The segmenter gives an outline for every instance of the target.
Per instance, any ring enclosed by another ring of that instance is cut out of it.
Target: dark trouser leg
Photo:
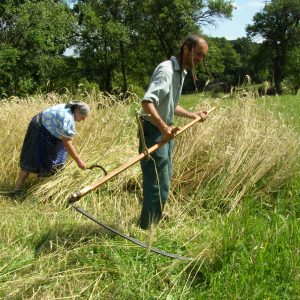
[[[141,165],[143,176],[143,202],[140,220],[140,226],[142,229],[146,229],[150,228],[151,224],[157,224],[161,219],[164,206],[168,198],[172,169],[171,165],[172,141],[171,141],[160,148],[155,152],[151,154],[153,159],[145,159],[141,161]],[[147,122],[144,124],[145,140],[147,148],[158,142],[162,139],[161,135],[158,129]]]

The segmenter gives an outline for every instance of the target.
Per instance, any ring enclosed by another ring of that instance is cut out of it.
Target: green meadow
[[[37,179],[34,175],[29,178],[23,193],[11,197],[0,193],[0,299],[165,299],[169,300],[182,299],[300,299],[300,166],[300,96],[285,96],[257,98],[237,96],[230,98],[212,98],[203,93],[182,96],[181,104],[188,109],[217,108],[205,122],[197,124],[176,139],[174,153],[174,175],[170,197],[166,210],[167,217],[151,231],[143,231],[136,225],[141,207],[141,171],[138,163],[78,201],[78,205],[83,207],[102,222],[147,244],[169,252],[193,258],[191,261],[177,260],[152,253],[108,231],[84,217],[67,205],[67,198],[73,193],[97,181],[103,174],[98,170],[80,170],[70,159],[64,169],[51,178]],[[83,99],[92,106],[91,116],[76,127],[78,133],[74,139],[74,144],[87,164],[101,164],[109,173],[137,155],[138,141],[136,135],[135,109],[139,107],[138,99],[133,98],[123,104],[101,94],[89,94]],[[35,114],[55,103],[67,102],[68,96],[51,94],[23,99],[12,98],[0,101],[1,113],[0,188],[2,193],[11,189],[17,176],[19,155],[28,123]],[[186,125],[188,120],[176,119],[178,126]]]

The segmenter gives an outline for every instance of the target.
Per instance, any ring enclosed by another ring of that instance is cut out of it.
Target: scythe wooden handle
[[[77,201],[82,197],[89,193],[114,177],[139,161],[143,159],[148,155],[144,153],[140,153],[140,154],[111,172],[103,177],[99,180],[92,184],[84,188],[79,191],[72,194],[68,197],[68,203],[73,203]],[[186,125],[180,128],[177,132],[175,136],[176,137],[189,128],[200,121],[201,121],[201,117],[195,119]],[[154,152],[159,148],[168,142],[171,139],[167,139],[160,142],[147,149],[147,153],[150,154]],[[214,111],[217,107],[214,107],[208,111],[207,110],[207,114],[209,114]]]

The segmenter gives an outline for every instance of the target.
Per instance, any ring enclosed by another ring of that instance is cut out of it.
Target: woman
[[[77,164],[80,169],[85,169],[86,165],[81,159],[76,151],[72,142],[72,138],[76,134],[75,127],[75,121],[79,122],[86,119],[90,112],[90,108],[85,102],[71,102],[67,104],[60,104],[49,108],[32,118],[27,130],[23,144],[20,159],[20,171],[15,186],[15,191],[20,190],[29,173],[34,173],[40,176],[49,176],[55,174],[58,170],[64,166],[67,158],[68,153]]]

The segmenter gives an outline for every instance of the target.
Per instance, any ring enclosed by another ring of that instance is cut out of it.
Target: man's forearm
[[[175,111],[175,115],[180,117],[184,117],[192,119],[195,119],[199,116],[196,113],[192,112],[189,111],[185,109],[179,105],[177,105]]]

